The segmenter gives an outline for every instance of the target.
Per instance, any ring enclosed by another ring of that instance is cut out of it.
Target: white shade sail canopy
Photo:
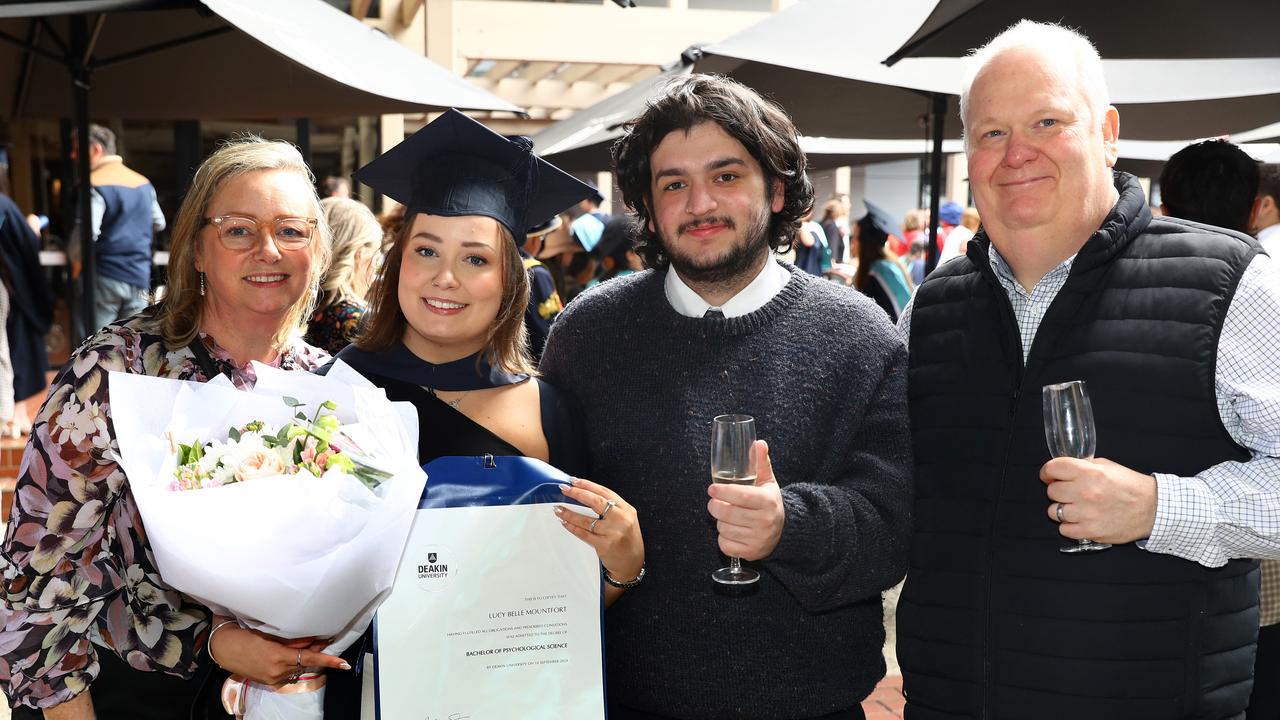
[[[160,2],[141,0],[82,0],[73,2],[0,4],[0,33],[40,49],[31,53],[11,42],[0,43],[0,112],[13,117],[70,117],[72,100],[63,48],[69,37],[67,14],[90,13],[90,112],[97,117],[171,119],[330,117],[445,109],[496,110],[519,112],[519,108],[478,87],[321,0],[195,0]]]

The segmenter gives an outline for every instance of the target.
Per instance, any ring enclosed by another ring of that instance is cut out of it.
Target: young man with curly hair
[[[540,368],[552,383],[575,394],[584,406],[594,478],[627,494],[645,527],[648,578],[623,593],[606,616],[608,693],[611,720],[862,718],[860,703],[884,674],[881,597],[903,575],[910,533],[911,484],[903,345],[880,308],[852,289],[817,279],[777,260],[774,251],[788,245],[814,200],[795,126],[781,109],[735,81],[693,74],[673,81],[632,123],[613,151],[619,187],[641,230],[637,249],[650,269],[598,285],[569,304],[552,331]],[[728,412],[752,415],[757,423],[759,474],[755,485],[709,484],[711,418]],[[745,591],[725,592],[710,577],[727,556],[741,557],[762,576]]]

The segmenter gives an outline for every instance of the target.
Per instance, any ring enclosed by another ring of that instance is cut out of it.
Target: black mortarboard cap
[[[526,229],[591,196],[595,189],[532,154],[532,143],[526,138],[506,138],[452,108],[352,175],[355,179],[405,205],[407,216],[418,212],[446,216],[478,215],[491,217],[506,227],[518,241],[524,238]]]
[[[859,228],[859,242],[879,243],[884,244],[890,235],[894,235],[896,231],[894,219],[890,214],[869,201],[863,200],[868,213],[858,220],[857,224]]]

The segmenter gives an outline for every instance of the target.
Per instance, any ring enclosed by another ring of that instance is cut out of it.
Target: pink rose
[[[268,477],[283,474],[285,466],[275,453],[267,450],[255,450],[240,459],[234,470],[234,478],[240,482],[264,477]]]
[[[307,436],[303,447],[300,453],[302,463],[310,463],[316,459],[317,449],[317,442],[315,437],[311,436]]]

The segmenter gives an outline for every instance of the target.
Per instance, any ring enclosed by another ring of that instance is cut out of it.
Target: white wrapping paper
[[[312,637],[334,638],[326,652],[341,653],[366,629],[376,608],[389,593],[427,476],[416,463],[417,443],[416,414],[393,405],[382,393],[340,361],[326,377],[280,370],[255,363],[258,381],[252,392],[237,390],[223,377],[204,384],[111,372],[111,409],[121,465],[126,473],[161,575],[166,583],[221,613],[238,618],[243,625],[285,638]],[[169,489],[175,462],[165,433],[181,444],[226,437],[228,428],[259,419],[276,425],[288,422],[299,409],[309,417],[325,399],[338,403],[336,414],[351,436],[392,476],[373,494],[354,478],[274,477],[200,490],[176,492]],[[285,394],[307,405],[296,410],[283,404]]]

